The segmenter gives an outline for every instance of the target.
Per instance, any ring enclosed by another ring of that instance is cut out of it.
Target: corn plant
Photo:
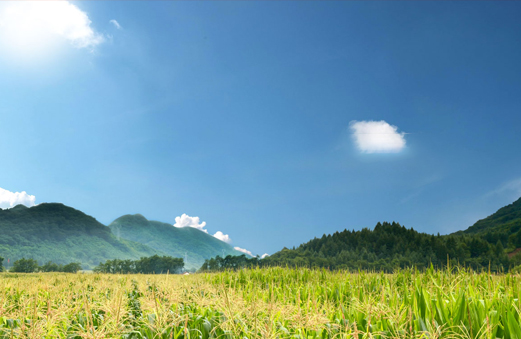
[[[521,339],[521,275],[481,273],[464,270],[429,270],[422,272],[413,269],[397,271],[393,274],[360,271],[355,273],[337,271],[281,268],[258,268],[245,270],[184,276],[176,275],[129,275],[49,273],[31,274],[0,273],[0,338],[177,338],[181,339],[234,338],[299,338],[303,339],[352,338],[495,338]]]

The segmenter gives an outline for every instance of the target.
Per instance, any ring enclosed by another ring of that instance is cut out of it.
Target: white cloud
[[[269,256],[270,255],[266,253],[264,254],[259,258],[263,259]]]
[[[201,222],[199,217],[192,217],[186,214],[182,214],[182,215],[175,218],[175,224],[172,226],[180,228],[185,227],[190,227],[195,228],[204,232],[208,234],[208,230],[205,229],[206,225],[206,222]],[[232,240],[229,235],[224,233],[220,231],[218,231],[212,236],[226,243],[231,244]],[[240,247],[235,247],[235,249],[251,256],[253,256],[251,252],[244,249],[238,248]]]
[[[120,24],[114,19],[113,19],[108,22],[112,23],[117,29],[121,29],[122,28]]]
[[[0,208],[5,209],[11,208],[17,205],[22,204],[28,207],[31,207],[35,205],[35,196],[27,194],[25,191],[19,192],[13,192],[0,188]]]
[[[353,138],[359,150],[363,153],[397,153],[404,149],[406,142],[404,137],[405,133],[404,132],[398,133],[398,127],[391,125],[382,120],[383,121],[352,121],[350,124]]]
[[[104,36],[91,29],[91,21],[86,13],[73,4],[67,1],[13,1],[0,4],[0,40],[2,44],[0,48],[22,53],[26,55],[38,52],[55,49],[57,42],[66,41],[77,48],[92,48],[105,41]]]
[[[226,243],[230,244],[232,242],[230,236],[226,234],[224,234],[220,231],[217,231],[213,236],[218,239]]]
[[[243,253],[248,254],[248,255],[253,257],[253,256],[252,252],[245,249],[243,249],[239,247],[234,247],[234,249]]]
[[[200,218],[198,217],[191,217],[186,214],[181,214],[183,215],[179,217],[179,216],[175,218],[176,223],[173,226],[180,228],[185,227],[192,227],[200,230],[206,233],[208,233],[208,232],[204,227],[206,226],[206,222],[204,222],[200,223]]]

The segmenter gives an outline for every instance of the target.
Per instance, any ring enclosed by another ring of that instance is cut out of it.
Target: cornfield
[[[303,269],[265,268],[186,276],[174,275],[126,275],[42,273],[38,274],[0,273],[0,338],[226,338],[447,338],[504,338],[521,339],[521,276],[508,274],[498,275],[468,271],[436,271],[432,269],[422,273],[411,269],[389,274],[365,272],[354,273]]]

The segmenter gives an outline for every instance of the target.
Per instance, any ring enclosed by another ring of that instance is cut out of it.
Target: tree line
[[[484,269],[496,272],[505,271],[521,265],[521,252],[509,258],[506,252],[511,252],[515,246],[521,245],[517,243],[519,234],[503,239],[484,237],[478,234],[466,234],[439,236],[416,232],[413,228],[408,229],[395,222],[390,223],[385,222],[377,224],[373,230],[367,228],[357,231],[346,230],[329,235],[324,235],[320,238],[316,238],[293,249],[284,249],[264,259],[253,258],[249,259],[244,256],[228,257],[224,258],[218,257],[206,260],[199,271],[215,271],[255,266],[322,267],[332,269],[358,270],[359,269],[391,272],[399,268],[416,267],[420,269],[431,267],[443,268],[448,265],[466,267],[478,270]],[[504,248],[503,241],[509,248]]]
[[[260,266],[260,262],[257,257],[249,258],[244,255],[236,256],[229,255],[225,257],[217,256],[215,258],[207,259],[203,264],[199,270],[201,272],[210,272],[228,270],[234,270],[238,269],[255,267]]]
[[[9,270],[9,272],[23,273],[46,272],[57,272],[76,273],[82,269],[80,263],[74,262],[67,264],[63,265],[54,263],[50,261],[40,267],[35,259],[28,259],[22,258],[15,261],[12,266]],[[0,257],[0,272],[6,271],[3,265],[4,257]]]
[[[155,274],[180,273],[184,267],[184,258],[177,258],[169,256],[163,256],[155,255],[150,257],[142,257],[138,260],[119,260],[121,259],[108,260],[94,268],[94,272],[103,273],[114,273],[125,274],[130,273]]]
[[[105,273],[134,273],[153,274],[180,273],[184,267],[184,260],[181,258],[176,258],[168,256],[161,256],[155,255],[150,257],[143,257],[138,260],[122,260],[118,259],[110,260],[100,264],[94,268],[94,272]],[[71,263],[64,265],[57,264],[50,261],[40,267],[35,259],[28,259],[22,258],[14,262],[9,272],[25,273],[44,272],[62,272],[75,273],[82,269],[80,263]],[[4,257],[0,257],[0,272],[5,271],[3,264]]]
[[[480,235],[450,235],[444,236],[419,233],[412,228],[408,229],[395,222],[390,223],[385,222],[377,224],[373,230],[367,228],[357,231],[346,230],[314,239],[294,249],[285,249],[263,260],[263,265],[304,266],[328,267],[332,269],[368,269],[381,270],[390,272],[397,268],[415,267],[425,268],[431,265],[442,268],[448,265],[469,267],[477,270],[489,268],[493,271],[505,271],[517,263],[509,259],[502,242],[490,243]]]

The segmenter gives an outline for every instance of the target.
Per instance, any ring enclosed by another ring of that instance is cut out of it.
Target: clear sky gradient
[[[521,2],[296,2],[193,1],[183,2],[91,1],[70,3],[64,10],[63,26],[45,27],[63,18],[41,18],[61,12],[40,10],[13,12],[14,3],[0,2],[0,184],[5,196],[23,191],[35,196],[35,203],[60,202],[78,209],[106,224],[124,214],[141,213],[150,219],[173,223],[179,215],[197,216],[211,234],[220,231],[232,238],[232,244],[259,254],[275,252],[336,231],[374,226],[378,221],[395,221],[423,232],[444,234],[463,229],[521,196]]]

